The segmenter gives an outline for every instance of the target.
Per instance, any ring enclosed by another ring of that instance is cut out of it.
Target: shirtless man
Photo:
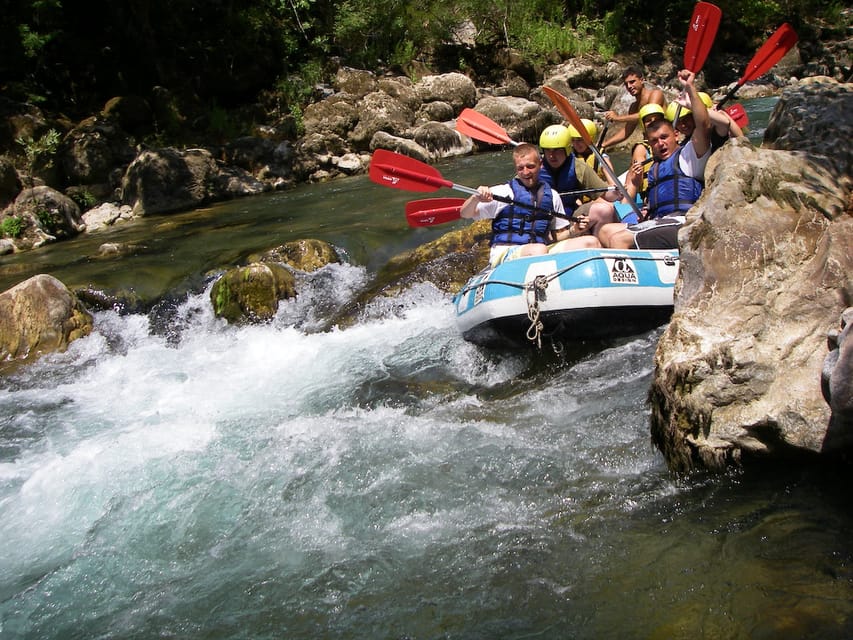
[[[611,122],[624,123],[624,128],[610,135],[601,145],[602,149],[609,147],[624,141],[632,134],[638,123],[638,115],[640,108],[651,103],[656,103],[663,108],[666,106],[664,92],[659,88],[646,86],[642,70],[629,65],[623,72],[622,76],[626,91],[636,99],[629,108],[628,114],[618,115],[612,110],[605,112],[604,117]]]

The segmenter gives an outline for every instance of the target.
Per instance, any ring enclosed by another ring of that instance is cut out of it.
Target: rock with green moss
[[[226,271],[214,284],[211,291],[211,301],[216,315],[236,324],[269,322],[275,315],[281,300],[295,297],[296,292],[293,274],[283,265],[272,262],[266,263],[254,263]]]
[[[303,239],[292,241],[258,255],[250,256],[249,262],[274,263],[282,263],[304,272],[312,272],[326,265],[341,262],[338,252],[331,244],[317,239]]]

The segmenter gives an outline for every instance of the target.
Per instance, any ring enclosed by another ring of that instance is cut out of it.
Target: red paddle
[[[700,71],[706,60],[714,41],[719,25],[722,13],[718,6],[705,2],[698,2],[695,6],[689,27],[685,46],[683,62],[684,68],[696,74]],[[673,127],[676,127],[681,113],[681,106],[679,102],[673,122]]]
[[[723,98],[717,105],[721,105],[731,99],[735,94],[745,83],[756,79],[768,72],[798,41],[798,37],[795,31],[788,23],[783,23],[768,39],[750,60],[742,77],[737,83]]]
[[[461,207],[466,200],[462,198],[432,198],[407,202],[405,207],[407,223],[413,227],[431,226],[446,223],[460,218]]]
[[[720,21],[722,13],[718,7],[710,3],[704,2],[697,2],[691,19],[685,47],[683,63],[684,67],[694,73],[698,73],[705,61],[713,44]]]
[[[574,126],[586,143],[592,150],[601,165],[613,183],[638,215],[641,215],[639,208],[634,198],[631,198],[624,186],[615,174],[613,170],[603,157],[600,151],[592,140],[582,121],[568,99],[550,86],[543,86],[542,89],[549,97],[555,105],[560,113]]]
[[[369,170],[369,176],[372,181],[388,187],[413,191],[434,191],[444,187],[470,194],[477,194],[478,190],[457,184],[442,177],[439,171],[433,167],[408,156],[383,149],[376,149],[373,154]],[[534,211],[540,211],[562,217],[568,217],[562,214],[557,214],[553,211],[515,201],[511,198],[492,194],[493,200],[522,207]]]
[[[520,144],[510,138],[505,130],[495,122],[486,116],[470,108],[466,108],[458,115],[456,123],[456,129],[461,133],[475,139],[492,144],[510,144],[517,147]]]

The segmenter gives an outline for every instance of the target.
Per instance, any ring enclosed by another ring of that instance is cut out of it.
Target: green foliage
[[[83,211],[93,208],[97,203],[97,199],[91,192],[86,189],[82,189],[78,190],[75,190],[68,195]]]
[[[8,216],[10,217],[5,217],[0,225],[0,229],[4,237],[18,238],[22,235],[24,227],[24,223],[22,218],[18,216]]]
[[[313,88],[330,59],[337,58],[343,65],[373,69],[392,64],[406,69],[414,59],[433,66],[458,64],[462,68],[488,62],[494,48],[510,46],[537,60],[596,51],[609,59],[616,51],[663,50],[667,43],[683,43],[695,0],[671,0],[663,4],[644,0],[490,0],[385,0],[208,0],[155,0],[119,2],[112,0],[20,0],[4,3],[4,18],[0,23],[0,69],[5,97],[30,101],[42,100],[46,109],[65,112],[71,118],[86,116],[100,108],[109,96],[135,94],[150,98],[153,87],[161,87],[176,99],[181,120],[157,113],[159,130],[171,136],[186,134],[190,123],[206,121],[199,115],[209,115],[213,125],[224,131],[228,124],[223,111],[255,100],[262,91],[276,92],[279,112],[296,116],[313,96]],[[843,34],[849,18],[848,6],[838,0],[714,0],[724,13],[714,49],[749,54],[783,21],[791,22],[803,39],[821,29]],[[476,50],[453,40],[461,25],[470,25],[476,40]],[[191,113],[190,105],[203,111],[208,104],[221,105],[223,113]]]
[[[208,126],[209,131],[224,140],[235,137],[239,134],[239,124],[234,120],[226,109],[214,104],[210,109],[208,116],[209,121]]]
[[[27,58],[37,58],[53,37],[53,34],[40,34],[32,30],[29,25],[19,25],[19,33],[24,54]]]
[[[34,140],[32,136],[16,138],[16,142],[23,147],[29,169],[31,174],[37,161],[41,160],[44,167],[48,168],[52,166],[54,156],[58,148],[61,139],[58,130],[51,129],[37,140]]]
[[[43,206],[38,206],[35,211],[35,215],[40,227],[48,234],[52,234],[59,228],[62,221],[59,213],[47,208]]]

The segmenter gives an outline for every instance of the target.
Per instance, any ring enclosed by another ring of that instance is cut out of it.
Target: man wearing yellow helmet
[[[639,109],[650,104],[658,104],[662,109],[665,105],[665,97],[663,92],[660,88],[645,84],[643,72],[638,67],[630,66],[623,71],[622,77],[626,91],[636,99],[629,108],[627,115],[620,115],[612,110],[605,112],[604,116],[609,122],[624,123],[624,128],[616,132],[603,141],[602,148],[606,148],[624,141],[634,132],[638,122]]]
[[[603,246],[621,249],[678,249],[678,231],[685,221],[685,215],[699,197],[704,187],[704,171],[710,152],[710,122],[707,108],[697,95],[694,73],[686,69],[679,72],[678,76],[694,107],[693,116],[697,124],[690,141],[685,146],[678,146],[675,129],[668,120],[658,120],[648,125],[647,134],[655,160],[648,172],[648,215],[644,221],[633,225],[618,224],[604,225],[598,236]],[[640,188],[642,177],[641,167],[631,167],[627,187],[629,194],[636,193]]]
[[[707,109],[710,121],[710,140],[712,152],[718,149],[730,138],[740,137],[744,135],[742,130],[726,112],[714,109],[713,100],[706,92],[698,92],[698,96]],[[666,118],[673,121],[678,132],[683,135],[683,143],[690,139],[695,129],[695,121],[692,113],[689,95],[670,103],[666,109]],[[678,113],[678,119],[677,124],[674,120]]]
[[[572,140],[570,128],[563,125],[551,125],[544,130],[539,138],[544,162],[541,179],[560,193],[564,209],[568,215],[579,220],[572,228],[572,236],[595,234],[602,225],[618,220],[612,202],[619,198],[618,191],[605,191],[609,185],[598,176],[594,169],[584,161],[576,162],[576,157],[568,153]],[[579,207],[578,197],[571,192],[587,189],[601,189],[605,195]]]
[[[594,169],[599,177],[603,180],[608,181],[608,174],[600,164],[592,149],[583,136],[573,125],[569,125],[568,129],[572,150],[572,154],[577,158],[582,160]],[[591,120],[584,118],[581,121],[590,139],[594,140],[598,134],[598,126]],[[601,154],[612,170],[613,166],[611,161],[610,163],[608,154]],[[585,202],[591,198],[585,198]]]

